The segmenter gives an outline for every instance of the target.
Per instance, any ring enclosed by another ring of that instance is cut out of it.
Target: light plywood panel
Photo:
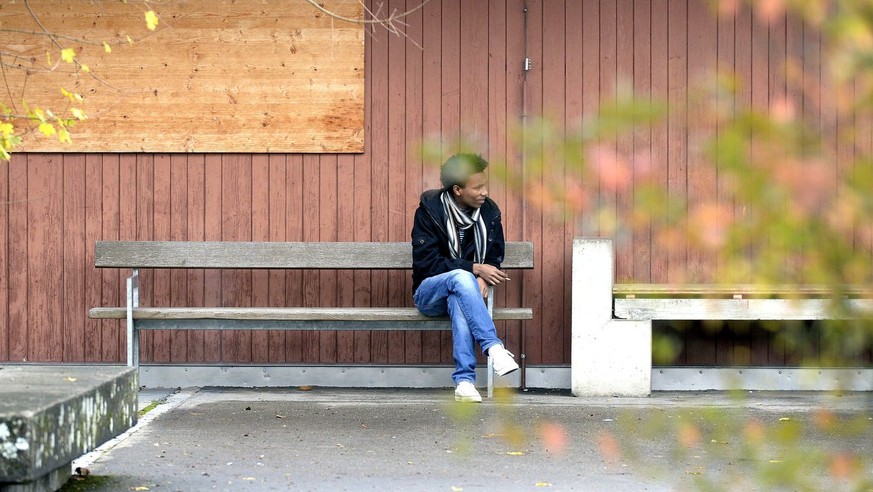
[[[23,113],[22,97],[32,107],[52,108],[58,115],[70,110],[60,88],[84,95],[88,120],[73,127],[73,145],[62,145],[57,138],[26,137],[22,151],[104,152],[363,152],[364,124],[364,32],[361,24],[334,20],[302,0],[275,3],[250,0],[210,2],[192,1],[151,4],[161,19],[156,32],[146,30],[142,4],[121,2],[66,2],[59,0],[34,0],[29,3],[33,17],[22,2],[0,5],[0,43],[8,69],[4,75],[16,100],[10,104]],[[346,18],[363,18],[362,3],[337,0],[319,3]],[[91,69],[88,75],[75,65],[61,61],[60,47],[74,49],[78,61]],[[42,33],[34,17],[50,32],[57,34],[55,43]],[[104,41],[112,47],[112,53],[104,53]],[[135,42],[127,43],[128,34]]]

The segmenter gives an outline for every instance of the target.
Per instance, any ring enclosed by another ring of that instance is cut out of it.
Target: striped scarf
[[[475,259],[474,263],[483,263],[485,258],[487,243],[486,239],[487,235],[486,226],[478,208],[473,211],[472,215],[469,215],[460,209],[455,201],[452,197],[450,191],[447,190],[442,193],[440,198],[446,215],[446,224],[449,240],[449,249],[453,259],[461,258],[460,241],[458,235],[458,229],[466,230],[475,224],[474,233],[475,246],[476,250]]]

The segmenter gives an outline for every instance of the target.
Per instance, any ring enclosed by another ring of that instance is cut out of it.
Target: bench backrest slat
[[[215,269],[228,268],[251,269],[410,269],[412,261],[412,248],[409,242],[188,242],[163,241],[97,241],[94,266],[106,268],[192,268]],[[529,242],[507,242],[503,269],[533,268],[533,244]]]

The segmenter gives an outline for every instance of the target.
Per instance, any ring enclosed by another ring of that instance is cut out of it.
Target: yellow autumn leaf
[[[81,120],[85,120],[88,118],[87,117],[86,113],[82,110],[78,108],[71,108],[71,112],[76,119]]]
[[[67,381],[69,382],[73,382],[77,381],[77,378],[69,376],[64,378],[66,382]]]
[[[72,143],[71,140],[69,132],[65,128],[61,128],[58,133],[59,141],[62,143],[68,143],[66,144]]]
[[[46,122],[42,122],[38,128],[40,132],[47,136],[52,136],[56,134],[56,130],[53,124]]]
[[[80,64],[80,67],[83,72],[88,73],[90,72],[90,68],[88,65],[84,64]]]
[[[534,485],[537,487],[549,487],[553,486],[553,484],[548,482],[538,482]]]
[[[14,132],[14,126],[10,123],[0,123],[0,134],[1,134],[5,137],[13,134]]]
[[[66,97],[72,102],[83,102],[84,100],[83,96],[80,94],[76,93],[72,93],[63,88],[61,88],[61,90],[62,94]]]
[[[133,43],[133,39],[128,35],[126,35],[126,39],[129,44],[132,45]]]
[[[506,453],[507,455],[516,456],[521,456],[525,454],[524,452],[516,451],[510,451]]]
[[[146,491],[150,490],[148,487],[144,486],[134,486],[136,487],[131,487],[130,490],[137,491]]]
[[[145,12],[145,16],[146,24],[148,29],[154,31],[158,24],[159,20],[157,16],[154,11],[150,10]]]
[[[66,48],[61,51],[61,58],[65,61],[71,64],[74,60],[76,55],[74,50],[71,48]]]
[[[42,109],[38,108],[36,108],[31,112],[34,117],[42,122],[46,121],[45,115]]]
[[[110,45],[104,41],[103,43],[104,51],[107,53],[111,53],[112,50]]]

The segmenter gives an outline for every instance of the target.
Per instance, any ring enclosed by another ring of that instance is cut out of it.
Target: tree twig
[[[11,88],[8,80],[6,72],[5,65],[2,58],[2,54],[0,54],[0,72],[2,72],[3,79],[7,92],[9,96],[11,106],[13,111],[18,112],[18,110],[14,100],[14,98],[11,92]]]
[[[431,0],[422,0],[418,5],[411,9],[406,11],[400,12],[395,9],[389,16],[380,18],[379,16],[383,6],[381,2],[378,5],[378,9],[375,13],[367,7],[362,0],[361,3],[367,15],[371,16],[370,20],[365,18],[361,19],[351,18],[340,15],[324,7],[315,0],[306,0],[310,5],[334,19],[346,22],[365,25],[368,34],[375,37],[375,33],[372,28],[378,25],[383,27],[390,33],[395,35],[404,37],[414,44],[418,49],[423,49],[419,43],[409,37],[398,25],[405,27],[409,25],[403,19],[424,7]]]
[[[311,5],[318,10],[338,20],[352,23],[363,24],[378,24],[386,26],[392,26],[393,30],[393,23],[417,11],[431,0],[422,0],[419,5],[407,11],[401,12],[396,11],[388,17],[382,19],[375,17],[372,19],[357,19],[342,16],[322,6],[315,0],[305,0]]]

